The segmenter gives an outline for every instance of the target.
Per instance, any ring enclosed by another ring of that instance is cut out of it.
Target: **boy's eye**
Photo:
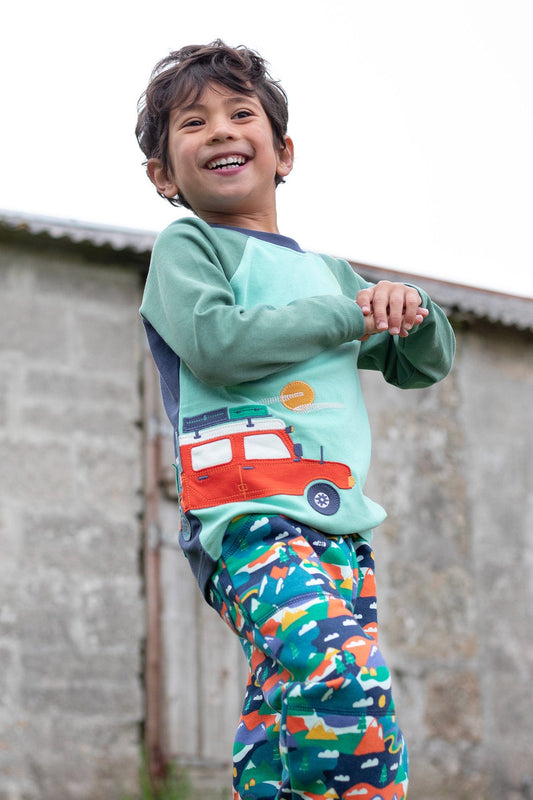
[[[203,124],[202,120],[198,119],[193,119],[189,120],[186,120],[183,124],[182,122],[182,127],[190,127],[199,126]]]
[[[234,118],[245,118],[251,116],[252,116],[252,112],[244,109],[238,111],[233,114]]]

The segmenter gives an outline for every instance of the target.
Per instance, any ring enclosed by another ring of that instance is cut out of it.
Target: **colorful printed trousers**
[[[250,665],[250,674],[234,748],[234,800],[316,800],[342,798],[353,800],[404,800],[407,789],[407,754],[392,700],[390,674],[377,644],[377,621],[373,555],[369,544],[357,536],[331,537],[281,516],[253,516],[240,517],[229,526],[223,545],[223,552],[210,586],[212,605],[240,638]]]

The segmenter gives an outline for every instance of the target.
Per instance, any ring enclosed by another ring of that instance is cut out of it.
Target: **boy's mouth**
[[[222,157],[218,157],[207,162],[205,166],[209,170],[226,170],[242,166],[248,161],[247,157],[235,154]]]

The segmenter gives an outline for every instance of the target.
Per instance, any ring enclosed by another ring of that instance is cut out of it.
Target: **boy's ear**
[[[178,188],[174,181],[167,174],[160,159],[152,158],[147,161],[147,174],[159,193],[164,195],[169,198],[175,197],[178,193]]]
[[[284,136],[285,148],[280,148],[278,154],[278,166],[276,172],[281,177],[285,177],[292,171],[294,160],[294,145],[292,139],[288,136]]]

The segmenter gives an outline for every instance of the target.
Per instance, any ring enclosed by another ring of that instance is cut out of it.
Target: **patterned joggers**
[[[234,748],[234,800],[336,800],[404,800],[407,789],[407,754],[392,700],[390,674],[377,645],[377,621],[373,555],[369,544],[359,537],[331,537],[281,516],[241,516],[230,524],[224,540],[222,556],[210,585],[210,603],[239,636],[250,665],[250,674]]]

